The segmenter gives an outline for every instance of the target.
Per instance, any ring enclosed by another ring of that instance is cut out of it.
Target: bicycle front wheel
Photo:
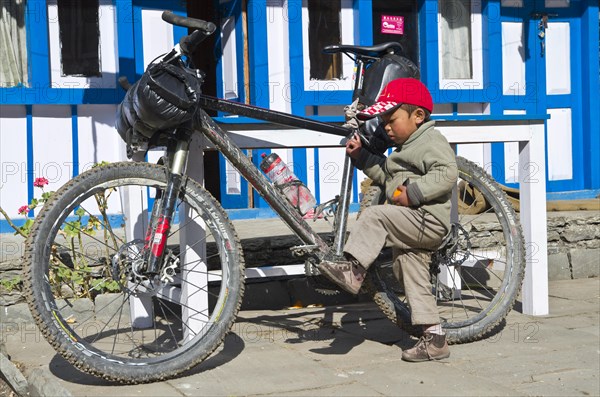
[[[155,276],[144,274],[147,226],[167,184],[168,172],[165,167],[143,163],[115,163],[94,168],[73,179],[52,195],[36,219],[26,244],[25,285],[30,309],[41,331],[53,347],[70,362],[81,370],[110,380],[128,383],[142,383],[170,378],[201,362],[217,348],[233,324],[241,302],[243,291],[244,262],[241,246],[232,224],[216,200],[196,182],[186,178],[182,184],[165,250],[163,266]]]
[[[439,266],[432,273],[432,292],[436,298],[442,324],[450,343],[462,343],[480,339],[494,332],[513,306],[521,287],[524,274],[525,250],[521,227],[515,211],[498,183],[477,165],[461,157],[457,157],[459,176],[457,184],[459,218],[453,249],[447,257],[433,258],[434,266]],[[412,325],[410,317],[410,308],[405,298],[402,282],[395,277],[392,267],[393,262],[389,250],[383,251],[378,262],[370,273],[372,278],[370,288],[375,301],[389,318],[409,332],[418,335],[420,328]],[[360,204],[364,207],[381,203],[383,192],[379,186],[371,186]]]

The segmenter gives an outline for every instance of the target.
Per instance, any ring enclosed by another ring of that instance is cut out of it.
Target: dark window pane
[[[329,80],[342,77],[342,65],[341,54],[330,55],[322,53],[323,47],[328,45],[341,44],[340,18],[341,6],[341,0],[308,0],[308,4],[309,22],[308,27],[310,67],[310,79]]]
[[[100,76],[99,37],[99,4],[98,0],[57,0],[59,26],[60,36],[62,71],[63,75],[86,76]]]
[[[417,9],[417,2],[414,0],[396,1],[384,0],[373,0],[373,44],[380,44],[386,42],[397,42],[401,44],[404,50],[403,55],[418,65],[420,61],[419,56],[418,14]],[[382,32],[382,16],[402,17],[404,22],[403,34],[391,34]]]

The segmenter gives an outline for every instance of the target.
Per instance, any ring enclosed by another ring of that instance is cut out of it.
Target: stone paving
[[[489,339],[468,344],[451,346],[451,358],[442,361],[414,364],[400,361],[401,349],[410,347],[415,341],[384,318],[376,306],[365,302],[345,305],[298,309],[242,311],[232,331],[221,348],[199,366],[177,379],[146,385],[121,386],[108,383],[77,371],[54,352],[27,317],[26,308],[20,304],[2,315],[2,337],[12,361],[22,364],[32,395],[55,395],[92,396],[109,395],[132,396],[263,395],[491,395],[577,395],[600,396],[600,339],[599,326],[600,280],[596,278],[550,282],[550,315],[539,317],[526,316],[516,311],[511,312],[502,331]]]
[[[299,278],[286,283],[248,284],[243,309],[232,331],[221,348],[198,367],[176,379],[149,385],[122,386],[110,384],[76,370],[57,354],[42,337],[23,303],[0,307],[0,342],[4,343],[2,351],[25,376],[30,395],[51,396],[97,396],[106,394],[127,396],[262,395],[600,395],[600,337],[599,333],[600,281],[597,277],[600,264],[597,214],[548,214],[550,225],[563,225],[558,239],[550,227],[549,240],[570,243],[552,251],[549,243],[550,315],[539,317],[526,316],[516,311],[510,313],[501,332],[487,340],[451,347],[452,355],[448,360],[433,363],[409,364],[400,360],[401,349],[410,347],[415,341],[387,320],[375,305],[363,299],[341,295],[328,300],[315,293],[309,297],[308,286]],[[292,240],[289,229],[278,220],[235,221],[238,234],[251,245],[258,244],[264,250],[261,240],[269,240],[269,249],[278,250]],[[326,303],[324,307],[293,309],[284,307],[296,302],[289,289],[303,295],[303,304]],[[2,244],[18,253],[20,245],[3,237]],[[577,232],[583,215],[594,227]],[[330,230],[326,222],[320,219],[315,226],[320,233]],[[2,371],[5,375],[11,365],[2,360]],[[10,259],[4,249],[2,259]],[[274,252],[269,256],[274,260],[279,257]]]

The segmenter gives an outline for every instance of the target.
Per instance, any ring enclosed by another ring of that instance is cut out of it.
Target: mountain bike
[[[199,133],[230,162],[291,229],[301,242],[290,249],[306,266],[306,275],[323,293],[337,290],[320,275],[316,266],[321,260],[341,257],[347,230],[354,166],[346,157],[339,196],[316,207],[315,212],[329,211],[333,216],[332,238],[324,238],[248,158],[206,110],[214,110],[337,135],[343,139],[359,132],[365,148],[376,145],[364,132],[366,127],[328,123],[194,93],[193,118],[152,134],[153,144],[166,146],[165,154],[158,163],[122,162],[98,166],[74,178],[53,194],[36,218],[26,243],[24,284],[30,309],[43,335],[62,356],[79,369],[110,380],[131,384],[169,379],[205,360],[222,342],[239,312],[244,288],[244,257],[236,229],[221,206],[202,185],[186,175],[190,142]],[[453,228],[438,251],[433,254],[431,267],[432,293],[436,296],[443,325],[450,342],[459,343],[483,338],[499,327],[518,296],[524,272],[524,243],[518,217],[498,184],[482,168],[458,156],[459,179],[453,196]],[[391,254],[386,248],[371,268],[364,288],[390,319],[411,333],[419,333],[410,321],[410,310],[404,298],[402,280],[394,275]],[[189,56],[203,39],[216,31],[213,23],[164,13],[165,21],[194,30],[158,61],[190,72],[199,83],[203,74],[193,68]],[[397,42],[370,46],[338,45],[325,48],[327,53],[342,53],[353,58],[356,64],[354,99],[364,92],[363,77],[376,62],[402,50]],[[385,204],[381,186],[372,185],[362,193],[361,208]],[[91,303],[93,308],[82,312],[84,302]]]

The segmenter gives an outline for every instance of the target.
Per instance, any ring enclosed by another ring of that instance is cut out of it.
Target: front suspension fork
[[[160,195],[155,202],[158,208],[153,208],[152,214],[146,236],[146,244],[148,258],[146,272],[149,275],[157,275],[162,267],[167,240],[170,230],[176,203],[179,196],[189,152],[189,139],[178,140],[172,157],[170,166],[170,170],[166,188]]]

